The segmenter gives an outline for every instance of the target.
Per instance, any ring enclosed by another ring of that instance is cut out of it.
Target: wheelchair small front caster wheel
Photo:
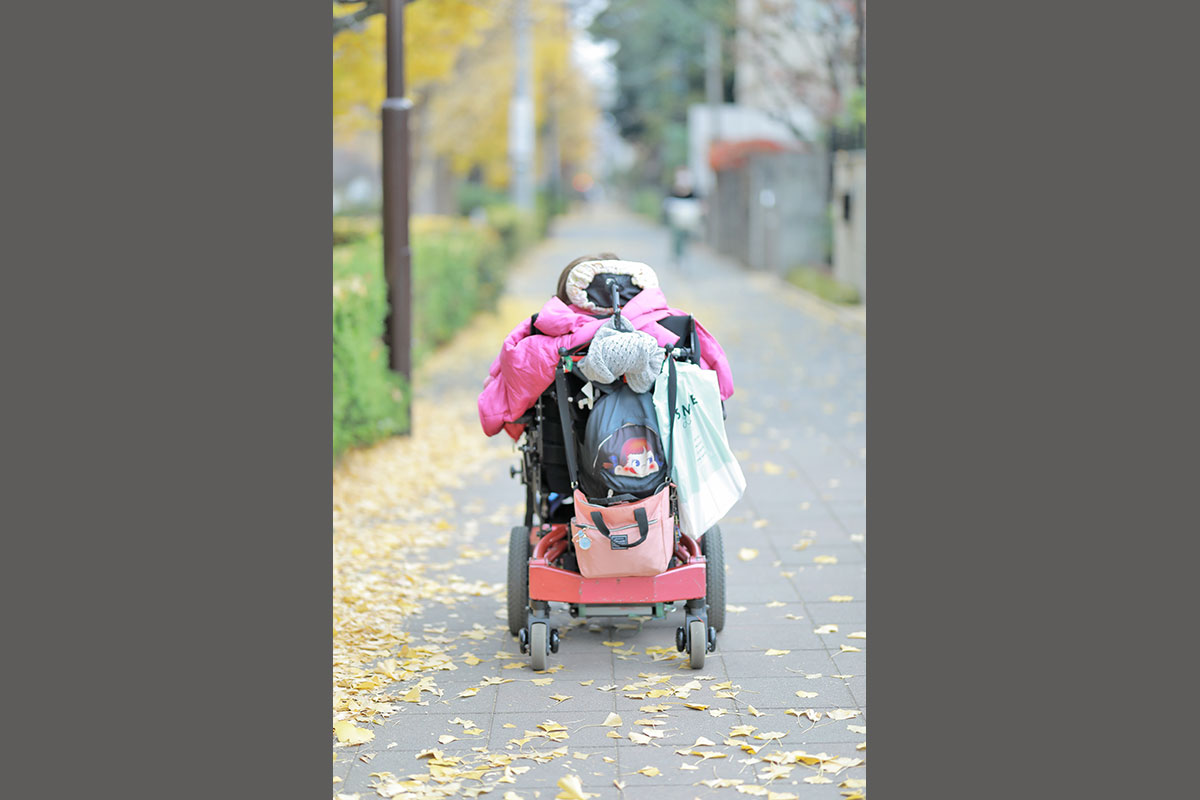
[[[678,652],[682,652],[686,650],[687,643],[686,640],[686,632],[684,627],[681,626],[676,629],[675,636],[675,644]]]
[[[544,671],[547,667],[549,647],[548,642],[548,625],[544,622],[535,622],[530,626],[529,653],[531,660],[531,665],[534,671]]]
[[[717,635],[716,628],[712,626],[708,626],[708,634],[707,651],[710,653],[716,651]]]
[[[708,644],[704,622],[699,619],[693,619],[688,624],[686,640],[686,647],[689,658],[689,668],[698,670],[703,668]]]
[[[559,649],[560,641],[558,630],[555,628],[550,631],[549,647],[551,653],[558,653]]]
[[[527,628],[521,628],[518,632],[519,652],[522,654],[529,654],[529,636]]]

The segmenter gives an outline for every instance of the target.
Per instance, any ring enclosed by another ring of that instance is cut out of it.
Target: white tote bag
[[[654,390],[654,405],[660,429],[666,437],[674,437],[670,467],[672,478],[678,487],[680,523],[683,532],[697,539],[719,521],[741,497],[746,487],[744,475],[727,441],[716,373],[690,363],[677,363],[668,355],[656,382]],[[676,411],[673,429],[670,420],[669,384],[671,367],[676,371]]]

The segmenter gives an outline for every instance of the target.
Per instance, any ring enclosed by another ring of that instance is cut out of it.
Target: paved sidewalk
[[[507,531],[520,522],[524,490],[506,471],[518,459],[503,433],[485,444],[495,458],[451,490],[444,524],[455,535],[412,561],[425,571],[445,568],[445,582],[460,587],[450,602],[430,602],[403,622],[408,644],[391,650],[397,680],[379,691],[393,701],[365,745],[334,747],[334,795],[418,797],[474,796],[483,788],[491,798],[555,798],[565,775],[577,775],[583,790],[598,797],[667,800],[716,797],[839,798],[865,793],[866,726],[865,441],[865,339],[763,276],[753,275],[695,245],[681,270],[670,265],[667,231],[614,208],[599,208],[559,219],[553,234],[526,258],[510,280],[508,293],[530,315],[552,294],[559,271],[575,256],[606,250],[654,265],[669,302],[692,312],[726,348],[737,389],[727,404],[729,438],[748,478],[747,494],[722,523],[726,549],[729,612],[725,629],[702,671],[689,671],[674,653],[674,631],[683,614],[656,621],[622,621],[613,628],[571,620],[560,606],[552,614],[563,641],[546,674],[533,674],[503,621]],[[429,398],[456,397],[455,413],[474,417],[473,398],[500,343],[498,338],[488,352],[427,374],[418,392]],[[619,727],[602,724],[614,713],[622,719]],[[462,775],[467,764],[481,765],[475,774]]]

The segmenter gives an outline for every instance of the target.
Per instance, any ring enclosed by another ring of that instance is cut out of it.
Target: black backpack
[[[651,392],[636,393],[624,381],[608,385],[592,385],[602,394],[595,401],[587,420],[581,448],[580,487],[588,498],[598,498],[624,494],[639,499],[651,496],[668,480],[670,472],[666,454],[666,442],[660,432]]]

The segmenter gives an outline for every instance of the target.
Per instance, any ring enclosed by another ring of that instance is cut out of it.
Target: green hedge
[[[407,431],[406,410],[411,395],[401,379],[389,370],[387,349],[382,341],[386,304],[381,235],[370,233],[333,248],[333,447],[335,459],[349,447],[365,445]],[[509,257],[499,234],[489,228],[447,217],[414,217],[411,238],[413,280],[413,357],[416,364],[468,323],[478,310],[494,308],[502,291]]]
[[[386,307],[386,287],[383,277],[381,248],[378,236],[368,236],[353,243],[333,248],[333,449],[334,459],[349,447],[366,444],[406,431],[408,394],[403,380],[388,368],[388,351],[382,341]]]
[[[413,325],[414,359],[421,360],[436,347],[450,340],[481,309],[494,309],[503,287],[507,268],[513,254],[502,243],[501,235],[486,227],[480,227],[463,220],[441,217],[418,217],[413,219],[412,250],[413,288]]]

